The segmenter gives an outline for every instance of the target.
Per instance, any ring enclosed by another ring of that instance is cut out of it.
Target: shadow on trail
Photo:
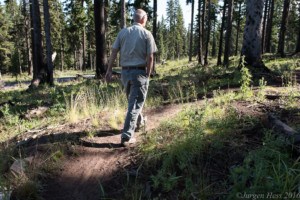
[[[114,143],[115,139],[111,141],[110,137],[116,137],[120,134],[119,130],[102,130],[96,132],[93,137],[89,137],[89,133],[85,131],[73,132],[69,133],[69,132],[54,133],[37,136],[37,135],[30,133],[23,135],[21,139],[16,137],[5,143],[12,144],[16,144],[16,147],[20,147],[25,148],[34,146],[39,145],[53,143],[60,143],[71,142],[69,143],[87,147],[102,148],[118,148],[123,147],[118,143]]]
[[[90,79],[92,79],[96,76],[94,75],[79,75],[75,76],[71,76],[65,77],[55,78],[55,81],[59,83],[64,83],[73,81],[77,80],[81,78]],[[2,86],[3,90],[13,88],[19,86],[26,85],[24,86],[29,86],[31,83],[31,81],[21,81],[15,80],[17,81],[3,81]]]

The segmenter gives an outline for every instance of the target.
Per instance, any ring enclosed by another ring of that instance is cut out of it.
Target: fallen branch
[[[275,131],[279,133],[284,135],[285,136],[290,139],[293,144],[297,144],[300,143],[300,134],[292,128],[286,124],[281,121],[271,114],[269,114],[268,117],[269,122],[274,131]]]

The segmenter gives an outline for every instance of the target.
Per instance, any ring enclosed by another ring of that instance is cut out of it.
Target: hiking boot
[[[132,144],[136,143],[136,138],[129,138],[131,139],[122,137],[121,140],[121,145],[126,147],[127,146],[131,145]]]

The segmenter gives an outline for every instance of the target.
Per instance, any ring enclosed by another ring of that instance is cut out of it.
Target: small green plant
[[[291,109],[300,107],[299,106],[298,101],[299,95],[300,97],[300,93],[297,88],[297,87],[292,86],[292,84],[291,84],[287,86],[285,91],[280,99],[280,101],[286,108]]]
[[[241,82],[241,87],[240,87],[243,98],[247,98],[252,97],[253,93],[250,87],[252,80],[252,76],[248,68],[244,66],[241,69],[241,77],[240,84]]]
[[[259,89],[257,95],[258,100],[264,101],[265,97],[265,90],[267,83],[267,82],[264,78],[263,76],[259,81]]]
[[[300,170],[299,157],[295,162],[290,158],[291,148],[287,147],[283,139],[274,136],[273,132],[266,131],[263,145],[261,148],[251,151],[244,160],[243,164],[232,169],[231,174],[231,179],[233,183],[231,191],[227,199],[235,198],[238,193],[261,194],[266,197],[267,194],[273,193],[274,195],[278,195],[277,199],[283,199],[289,193],[298,192],[298,184],[300,180],[300,176],[299,174]]]

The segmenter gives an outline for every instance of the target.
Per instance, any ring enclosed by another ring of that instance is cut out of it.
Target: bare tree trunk
[[[28,67],[27,72],[28,70],[28,75],[32,75],[32,63],[31,59],[32,55],[31,54],[30,39],[29,35],[30,25],[30,21],[27,13],[26,6],[26,2],[27,1],[23,0],[23,13],[25,26],[24,27],[25,34],[26,48],[26,58]]]
[[[153,3],[153,36],[155,41],[157,41],[157,0],[154,0]],[[156,56],[155,56],[153,64],[153,69],[152,73],[155,74],[156,74]]]
[[[266,27],[267,15],[268,17],[269,0],[265,0],[264,15],[263,19],[262,34],[262,55],[265,51],[265,47]]]
[[[282,14],[281,29],[280,27],[279,37],[278,48],[277,52],[281,57],[285,57],[284,49],[285,43],[285,36],[287,28],[288,17],[290,4],[290,0],[284,0],[284,5]]]
[[[298,17],[299,15],[298,22],[298,35],[296,48],[295,53],[296,53],[300,52],[300,5],[298,8],[299,10],[298,15],[299,13]]]
[[[100,79],[102,76],[106,71],[107,62],[106,53],[105,33],[105,5],[103,1],[103,0],[99,1],[95,1],[94,4],[94,9],[95,25],[96,45],[96,78]]]
[[[219,47],[218,54],[217,65],[221,65],[222,64],[222,60],[223,46],[223,35],[225,23],[225,19],[226,9],[227,0],[224,0],[223,10],[222,21],[221,25],[220,34]]]
[[[201,15],[202,21],[201,20],[202,28],[202,46],[203,50],[202,53],[203,51],[202,58],[203,56],[203,54],[208,50],[204,49],[205,45],[205,27],[206,11],[206,1],[208,0],[201,0],[203,1],[202,10],[202,17]],[[204,57],[203,60],[203,65],[205,65],[205,62]]]
[[[198,20],[200,21],[198,21],[199,27],[199,42],[198,46],[199,44],[198,55],[198,63],[202,65],[204,65],[203,52],[202,46],[203,38],[202,40],[203,36],[203,31],[201,21],[202,21],[201,18],[201,0],[199,0],[198,3],[198,8],[199,16]]]
[[[271,48],[272,32],[273,20],[274,12],[274,8],[275,0],[270,0],[269,7],[268,17],[267,24],[266,34],[265,43],[265,52],[266,52],[270,53],[271,52]]]
[[[31,7],[32,31],[32,49],[33,71],[33,77],[32,81],[31,86],[38,86],[42,80],[41,73],[45,73],[43,62],[43,56],[42,51],[43,53],[42,45],[41,24],[40,13],[39,4],[38,0],[31,0]]]
[[[81,48],[82,53],[81,57],[82,56],[81,64],[80,68],[84,71],[86,70],[86,31],[85,27],[86,29],[85,25],[83,28],[82,37],[82,44]],[[81,6],[84,7],[84,0],[81,0]]]
[[[207,19],[208,21],[207,30],[206,45],[206,49],[205,47],[206,51],[205,53],[204,64],[207,65],[208,65],[208,60],[209,44],[210,39],[211,23],[211,0],[208,0],[208,15]]]
[[[246,64],[255,67],[259,68],[260,67],[264,67],[261,54],[261,39],[262,35],[261,27],[263,7],[263,0],[247,0],[246,6],[246,23],[244,31],[244,38],[242,50],[242,55],[244,55]]]
[[[239,55],[238,54],[239,38],[240,29],[241,15],[242,2],[240,0],[239,5],[238,17],[237,22],[237,29],[236,33],[237,31],[236,38],[236,43],[235,48],[236,46],[235,52],[235,56]]]
[[[194,17],[194,0],[192,0],[191,16],[190,35],[190,39],[189,44],[190,42],[189,46],[190,44],[189,49],[189,62],[193,61],[192,60],[193,48],[193,33]]]
[[[125,0],[121,0],[121,22],[120,26],[121,24],[121,29],[125,28],[126,26],[126,2]]]
[[[233,0],[229,0],[228,7],[227,25],[226,34],[225,46],[224,53],[224,60],[223,65],[227,67],[228,67],[229,63],[230,49],[231,36],[232,28],[233,9]]]
[[[60,62],[61,66],[60,68],[62,72],[64,69],[64,38],[65,37],[61,36],[60,41],[60,55],[61,61],[60,59],[61,63]]]
[[[214,26],[213,35],[212,50],[212,57],[215,57],[216,55],[216,38],[215,34],[216,30],[216,20],[217,20],[215,17],[214,21],[214,25],[213,28]]]
[[[52,52],[51,34],[50,29],[51,31],[50,24],[50,17],[48,0],[43,0],[44,16],[44,21],[45,31],[46,41],[47,65],[47,74],[48,82],[50,85],[54,85],[53,72]]]

